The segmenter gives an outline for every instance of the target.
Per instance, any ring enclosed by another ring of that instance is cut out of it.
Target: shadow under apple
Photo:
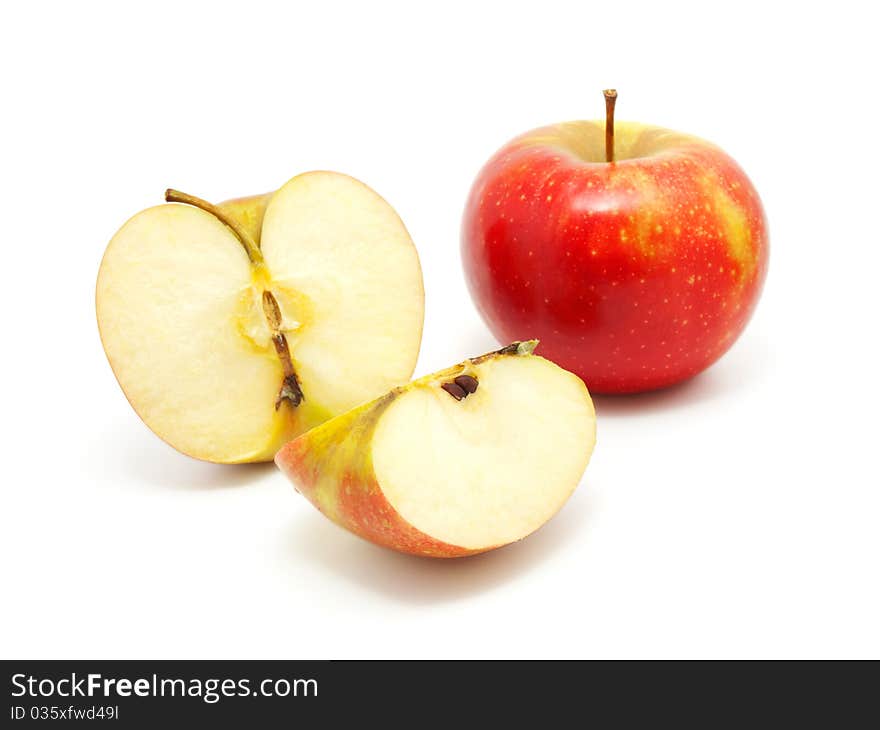
[[[574,540],[578,532],[587,529],[589,514],[595,506],[596,492],[586,484],[581,486],[558,514],[540,529],[521,541],[493,551],[465,558],[437,559],[412,556],[379,547],[357,537],[318,515],[301,511],[286,539],[284,557],[299,562],[306,560],[316,563],[321,569],[357,586],[400,602],[415,604],[430,604],[456,601],[491,590],[525,575],[553,557],[555,553]]]
[[[208,491],[252,485],[276,469],[271,462],[254,464],[224,465],[204,462],[181,454],[139,424],[134,424],[141,427],[128,426],[109,429],[94,446],[100,453],[101,479],[117,482],[129,482],[133,480],[151,486],[175,490]]]
[[[633,417],[650,415],[662,410],[686,408],[724,397],[733,397],[737,391],[745,387],[751,387],[756,381],[765,378],[771,366],[772,352],[769,342],[759,337],[750,337],[745,341],[738,343],[717,362],[701,373],[686,381],[666,388],[643,393],[623,395],[613,395],[591,394],[601,423],[602,418]]]

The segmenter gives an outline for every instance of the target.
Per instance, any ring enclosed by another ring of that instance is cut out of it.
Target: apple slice
[[[147,209],[126,222],[108,245],[97,280],[96,307],[101,338],[112,369],[134,409],[156,434],[185,454],[212,462],[229,463],[270,460],[284,442],[410,378],[418,355],[423,319],[424,294],[418,256],[408,233],[394,210],[376,193],[355,179],[331,171],[298,175],[273,194],[235,200],[217,206],[172,190],[165,197],[175,203]]]
[[[457,557],[490,550],[523,538],[544,524],[558,511],[576,487],[588,463],[595,441],[595,412],[587,388],[577,376],[532,353],[537,341],[517,343],[414,381],[327,422],[283,447],[274,461],[306,497],[330,519],[369,541],[403,552],[432,557]]]

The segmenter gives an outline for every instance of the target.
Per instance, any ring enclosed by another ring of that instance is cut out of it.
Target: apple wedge
[[[457,557],[487,551],[526,537],[552,517],[576,488],[588,463],[595,441],[595,413],[588,390],[580,378],[533,353],[537,341],[517,343],[414,381],[327,422],[284,446],[274,459],[279,467],[318,509],[337,524],[374,543],[410,554],[437,557]]]
[[[185,454],[211,462],[232,463],[270,460],[284,443],[324,421],[409,380],[418,357],[425,300],[418,257],[406,228],[390,205],[362,182],[335,172],[313,172],[296,176],[273,194],[233,200],[217,206],[173,190],[165,194],[170,203],[142,211],[126,222],[109,243],[97,279],[96,305],[100,336],[112,368],[134,410],[157,435]]]

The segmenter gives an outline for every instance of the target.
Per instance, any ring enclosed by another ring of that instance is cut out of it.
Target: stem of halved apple
[[[165,202],[175,202],[194,206],[211,214],[230,229],[242,245],[252,264],[257,265],[263,265],[264,261],[262,253],[253,239],[239,223],[219,208],[200,198],[172,189],[167,189],[165,193]]]
[[[609,163],[614,162],[614,113],[617,95],[616,89],[607,89],[603,91],[605,99],[606,113],[605,136],[606,160]]]
[[[263,311],[270,329],[272,342],[282,366],[283,380],[275,404],[276,411],[286,399],[295,408],[305,399],[294,367],[286,337],[281,330],[282,316],[278,302],[270,291],[264,289],[262,299]],[[223,210],[200,198],[172,189],[167,189],[165,193],[166,202],[181,203],[194,206],[212,215],[229,228],[242,245],[253,267],[262,268],[265,264],[261,250],[249,233],[233,218],[226,214]]]

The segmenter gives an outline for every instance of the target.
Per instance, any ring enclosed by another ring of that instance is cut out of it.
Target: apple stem
[[[470,362],[476,364],[484,361],[499,355],[532,355],[539,343],[537,339],[525,341],[516,341],[506,346],[499,349],[470,359]]]
[[[209,213],[230,229],[242,245],[252,264],[257,265],[262,265],[264,260],[261,250],[246,230],[238,224],[238,222],[228,215],[224,211],[205,200],[173,189],[167,189],[165,193],[166,202],[191,205]]]
[[[617,94],[616,90],[612,89],[607,89],[603,91],[605,99],[606,112],[605,135],[606,161],[610,163],[614,162],[614,113]]]
[[[294,367],[286,337],[281,331],[282,318],[280,308],[276,299],[270,291],[264,290],[262,295],[263,303],[263,311],[272,333],[272,341],[281,363],[284,377],[275,405],[277,411],[283,401],[287,400],[296,408],[305,399]]]

